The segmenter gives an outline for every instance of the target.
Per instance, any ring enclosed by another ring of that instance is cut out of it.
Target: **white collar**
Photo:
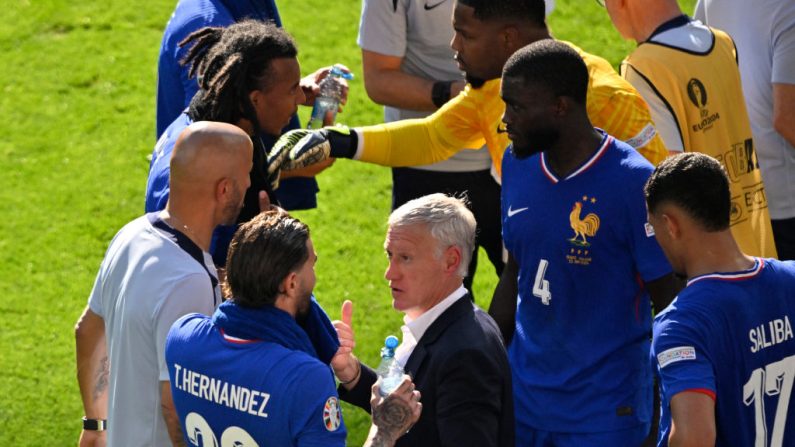
[[[439,316],[457,301],[465,296],[469,291],[462,285],[443,300],[413,320],[405,315],[403,319],[405,324],[408,328],[416,341],[419,341],[427,330]]]

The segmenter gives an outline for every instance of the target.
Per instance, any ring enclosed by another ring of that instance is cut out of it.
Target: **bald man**
[[[213,229],[220,224],[234,223],[242,206],[252,164],[252,144],[250,138],[238,127],[226,123],[196,122],[185,129],[178,138],[170,161],[171,175],[171,194],[164,211],[144,215],[127,224],[114,237],[102,262],[86,307],[76,326],[77,375],[85,412],[80,447],[104,445],[145,446],[180,445],[182,437],[171,397],[168,372],[164,356],[164,346],[167,333],[174,321],[186,314],[195,312],[211,315],[221,301],[216,269],[208,252]]]
[[[731,178],[732,202],[731,230],[741,249],[751,256],[777,257],[764,185],[750,123],[744,101],[737,52],[731,37],[722,31],[709,27],[683,14],[676,0],[605,0],[605,5],[613,23],[622,36],[637,42],[639,46],[622,62],[621,73],[640,93],[649,105],[654,122],[669,152],[702,152],[721,161]]]

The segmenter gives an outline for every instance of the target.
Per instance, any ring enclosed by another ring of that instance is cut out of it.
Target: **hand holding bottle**
[[[334,65],[325,77],[319,82],[317,94],[314,98],[314,107],[307,128],[312,129],[317,129],[333,124],[337,113],[341,106],[347,98],[347,84],[346,80],[351,80],[353,76],[348,69],[341,65]]]

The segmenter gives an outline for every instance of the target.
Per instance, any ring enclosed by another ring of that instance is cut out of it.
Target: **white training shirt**
[[[183,315],[194,312],[211,315],[220,303],[220,290],[217,284],[217,274],[210,255],[200,249],[184,235],[170,228],[152,213],[133,220],[118,232],[111,243],[100,267],[89,301],[89,308],[104,319],[110,362],[108,416],[108,446],[154,446],[171,445],[162,414],[159,382],[169,380],[164,354],[165,338],[172,324]]]

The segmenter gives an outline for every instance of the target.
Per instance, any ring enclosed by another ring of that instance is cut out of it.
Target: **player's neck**
[[[167,205],[166,209],[161,213],[161,218],[170,226],[176,230],[184,234],[200,248],[205,252],[209,252],[214,225],[206,223],[207,219],[203,219],[201,215],[197,215],[193,210],[187,209],[182,209],[177,206],[173,206],[171,199]]]
[[[601,146],[603,135],[597,132],[590,126],[579,126],[574,128],[575,130],[568,130],[562,133],[556,144],[545,153],[546,159],[550,168],[557,177],[564,178],[577,169],[597,151]]]
[[[701,233],[689,246],[688,258],[686,266],[686,271],[688,279],[702,275],[723,272],[734,272],[746,270],[752,268],[755,262],[754,258],[746,255],[742,252],[733,237],[729,229],[721,232]]]
[[[632,15],[634,26],[633,34],[632,38],[639,43],[646,42],[658,28],[665,23],[683,14],[676,1],[654,1],[643,5],[644,10],[639,11]]]

